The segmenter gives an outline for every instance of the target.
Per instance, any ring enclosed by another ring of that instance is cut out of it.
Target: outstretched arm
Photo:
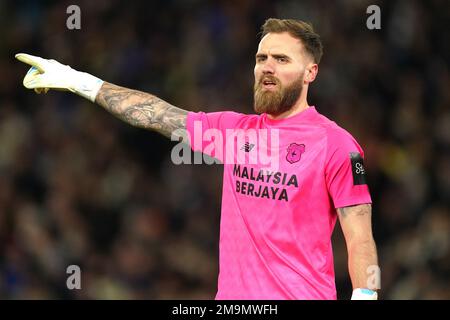
[[[64,65],[56,61],[21,53],[16,55],[17,59],[31,66],[24,78],[23,83],[26,88],[33,89],[38,93],[46,93],[49,89],[64,90],[73,92],[93,102],[97,103],[110,112],[122,120],[134,126],[156,131],[167,137],[171,137],[172,133],[178,129],[185,129],[186,125],[187,111],[173,106],[159,98],[150,94],[135,90],[129,89],[108,83],[92,75],[72,69],[70,66]]]
[[[371,212],[371,204],[362,204],[358,205],[339,208],[337,210],[341,227],[346,241],[348,256],[348,266],[350,276],[354,290],[359,289],[363,289],[378,290],[380,284],[378,263],[376,246],[372,235]]]
[[[95,102],[122,120],[134,126],[156,131],[170,138],[172,132],[178,129],[185,129],[186,125],[187,111],[174,106],[159,98],[151,94],[118,86],[110,83],[104,82],[97,94]]]

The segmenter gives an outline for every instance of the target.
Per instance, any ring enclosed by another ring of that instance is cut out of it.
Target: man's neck
[[[274,115],[268,114],[268,117],[271,119],[277,120],[291,117],[309,108],[309,106],[306,100],[307,99],[304,99],[295,104],[292,108],[278,115]]]

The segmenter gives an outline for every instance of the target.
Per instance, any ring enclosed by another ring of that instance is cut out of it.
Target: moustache
[[[268,75],[261,77],[259,83],[258,81],[258,85],[260,85],[264,83],[265,82],[269,82],[278,85],[280,84],[280,82],[276,77]]]

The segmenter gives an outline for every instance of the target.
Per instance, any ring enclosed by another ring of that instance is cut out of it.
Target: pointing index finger
[[[27,54],[24,53],[20,53],[15,55],[15,58],[22,62],[23,62],[36,68],[41,72],[44,72],[43,66],[45,61],[43,58]]]

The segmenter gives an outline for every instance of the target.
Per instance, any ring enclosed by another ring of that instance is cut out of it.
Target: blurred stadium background
[[[171,142],[155,133],[134,128],[118,120],[100,108],[74,95],[57,92],[38,96],[22,87],[22,79],[28,67],[14,60],[14,53],[24,52],[55,59],[114,83],[153,93],[178,106],[195,111],[231,110],[252,113],[253,66],[260,26],[267,17],[296,18],[311,21],[322,37],[325,49],[318,78],[312,86],[309,102],[354,135],[365,150],[369,184],[374,203],[374,231],[382,273],[381,299],[450,299],[450,145],[449,2],[445,0],[362,1],[352,0],[326,1],[262,1],[250,0],[228,1],[177,0],[163,1],[1,1],[0,8],[0,299],[212,299],[216,290],[221,189],[221,166],[175,166],[170,160]],[[336,277],[339,299],[347,299],[352,294],[346,263],[346,251],[340,228],[336,226],[334,239]],[[66,267],[72,264],[80,265],[82,272],[82,290],[66,289]],[[366,8],[372,4],[380,5],[382,18],[381,30],[368,31]],[[81,30],[68,30],[66,7],[75,3],[81,7]]]

